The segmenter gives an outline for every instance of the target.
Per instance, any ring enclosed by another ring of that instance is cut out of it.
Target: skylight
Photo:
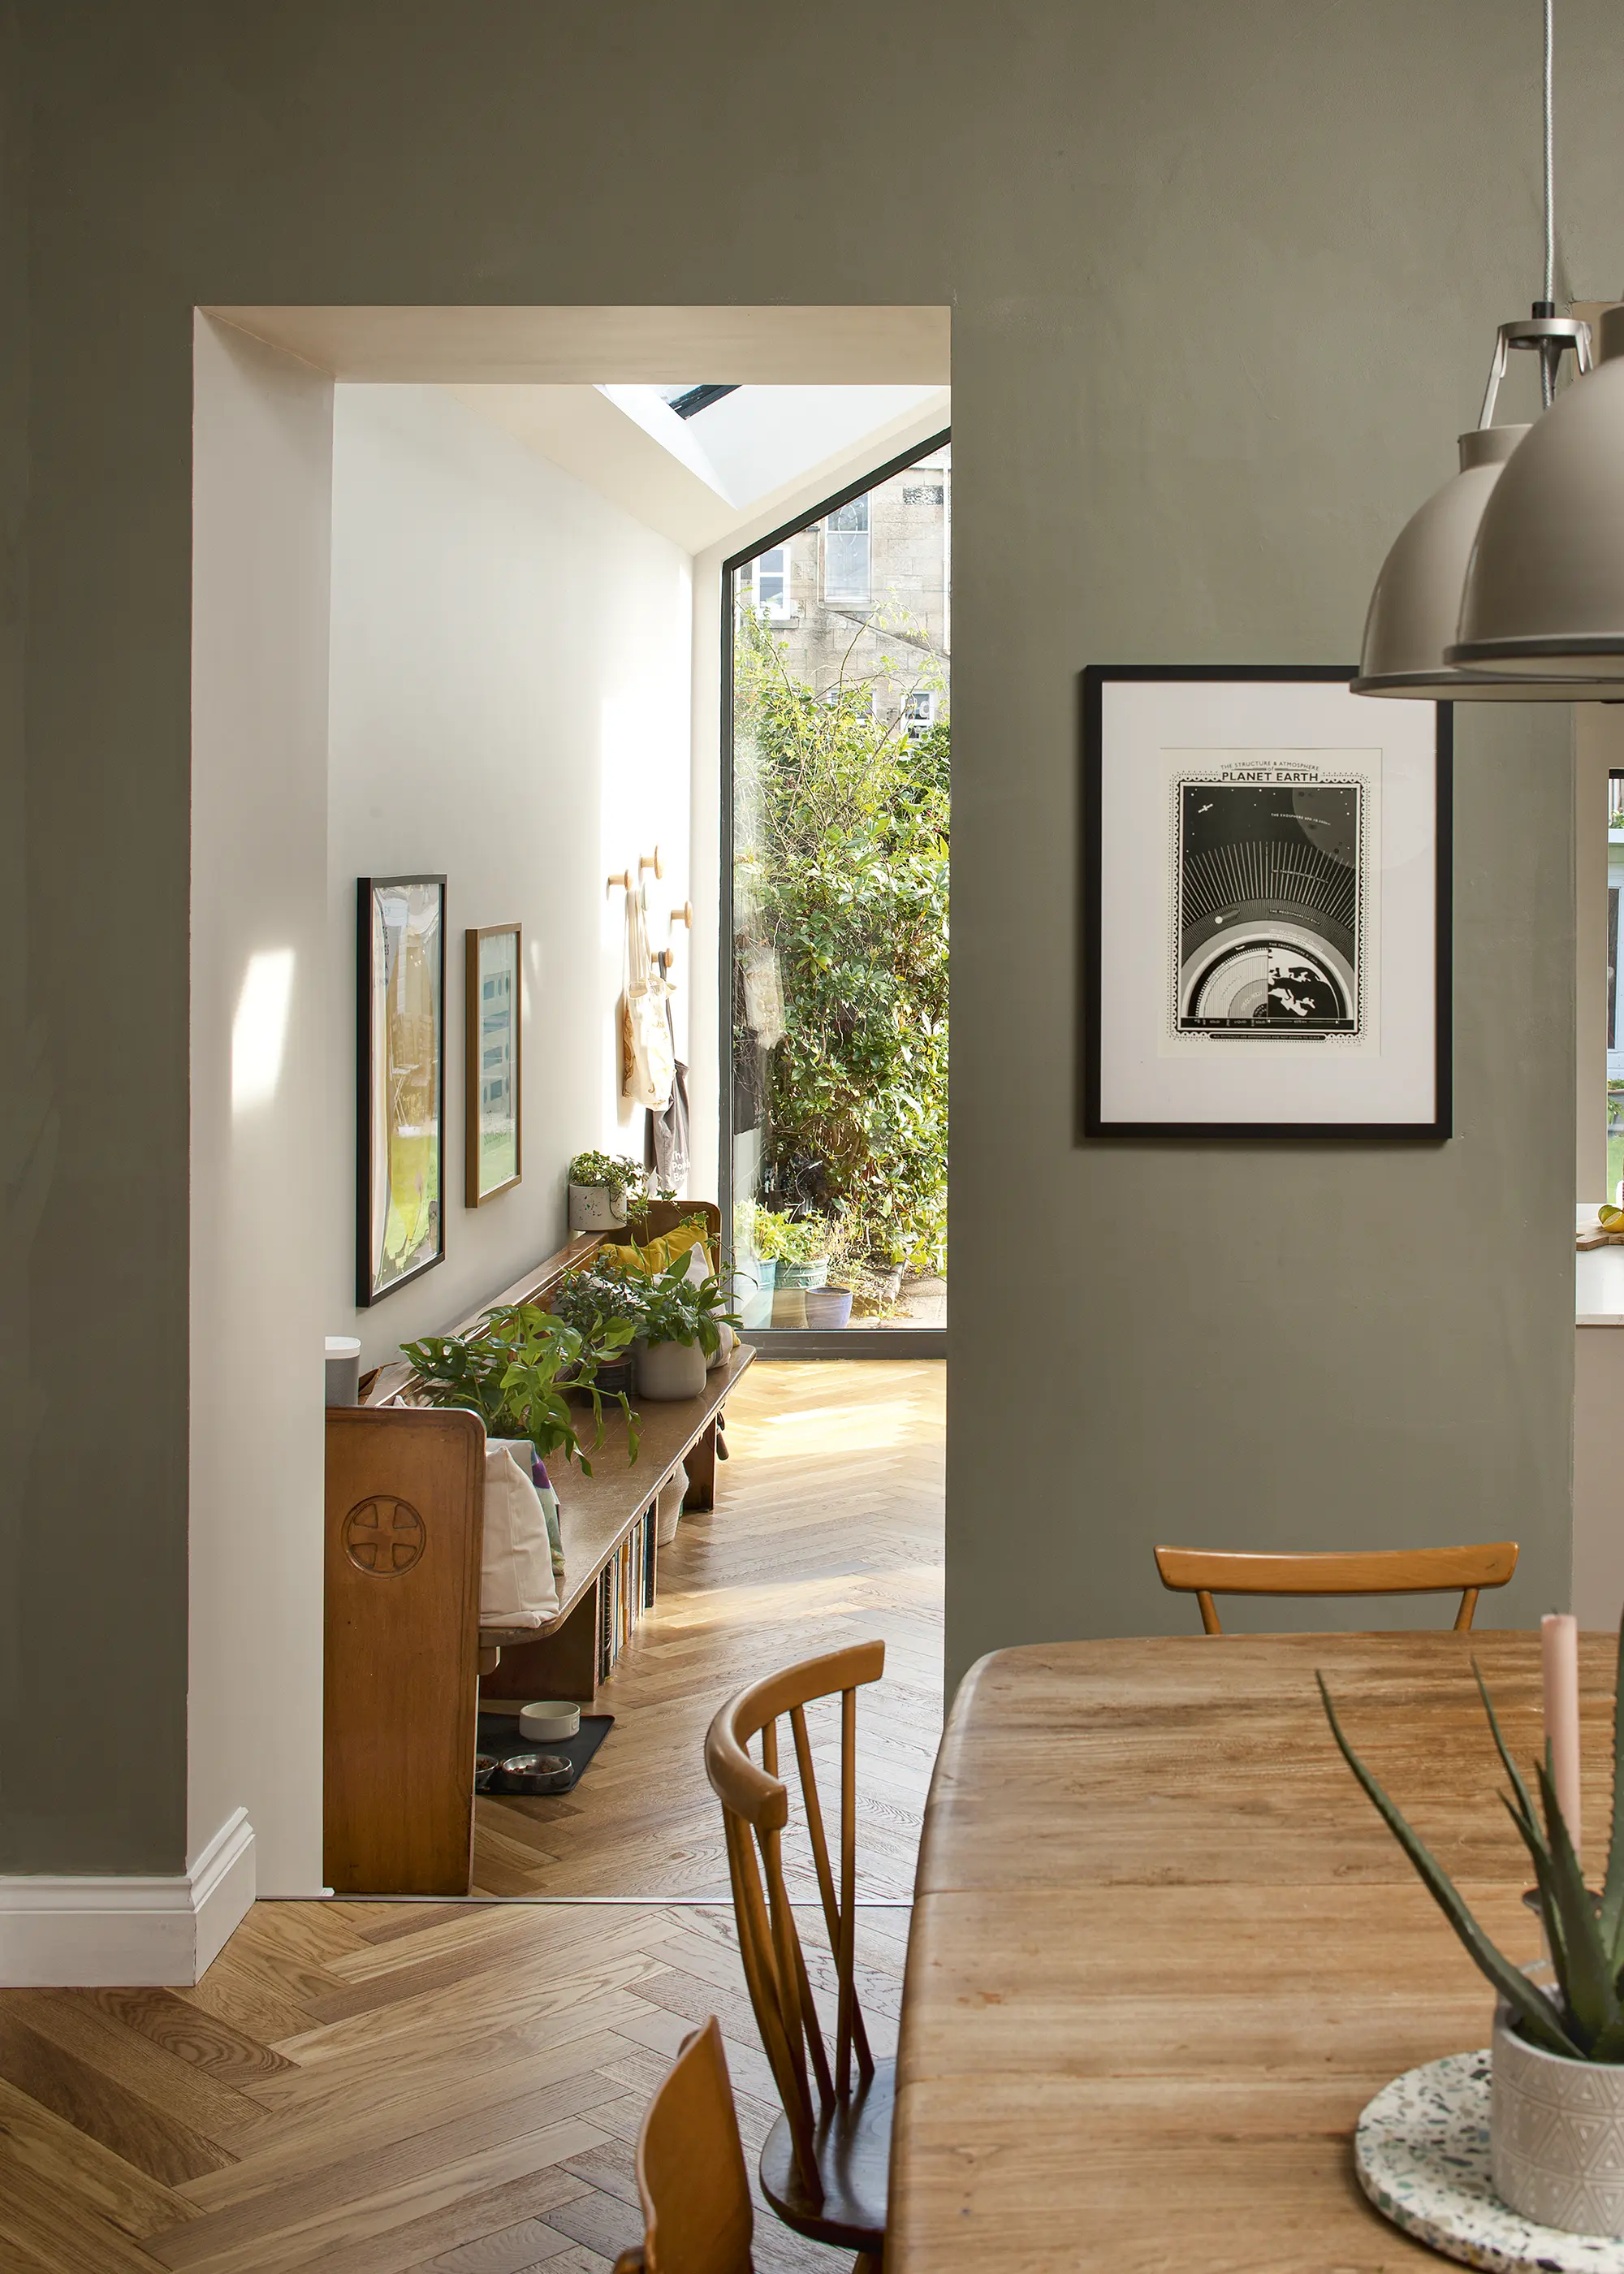
[[[697,384],[685,382],[675,385],[656,387],[654,390],[679,417],[688,419],[736,390],[736,385],[711,383]]]

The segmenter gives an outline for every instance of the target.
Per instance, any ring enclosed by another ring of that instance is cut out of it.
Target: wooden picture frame
[[[1083,674],[1083,979],[1080,1050],[1082,1133],[1088,1138],[1441,1140],[1451,1136],[1452,710],[1449,704],[1376,701],[1350,695],[1351,666],[1090,666]]]
[[[465,1092],[464,1105],[465,1206],[474,1209],[522,1182],[522,1050],[523,926],[517,922],[465,930]]]
[[[368,1308],[443,1261],[445,1254],[445,1082],[446,877],[441,874],[357,879],[357,1302]]]

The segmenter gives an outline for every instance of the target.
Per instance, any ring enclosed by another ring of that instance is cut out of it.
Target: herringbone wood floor
[[[756,1363],[728,1404],[729,1463],[719,1467],[715,1511],[684,1517],[674,1542],[660,1554],[658,1597],[599,1697],[617,1721],[577,1790],[565,1799],[485,1798],[477,1803],[475,1889],[495,1894],[726,1894],[728,1889],[717,1811],[702,1768],[703,1732],[718,1703],[751,1679],[782,1664],[877,1635],[888,1645],[884,1682],[860,1704],[860,1894],[876,1900],[908,1899],[925,1793],[942,1728],[943,1363],[897,1362]]]
[[[683,2033],[710,2011],[721,2016],[747,2150],[764,2138],[777,2105],[741,1981],[730,1911],[639,1905],[259,1904],[195,1991],[0,1992],[0,2266],[15,2274],[401,2274],[433,2268],[442,2274],[600,2274],[639,2231],[630,2155],[643,2107]],[[657,1618],[616,1675],[607,1700],[622,1719],[550,1845],[579,1894],[600,1834],[617,1850],[621,1880],[713,1885],[720,1833],[697,1762],[698,1740],[713,1703],[760,1669],[862,1634],[883,1632],[891,1649],[884,1684],[865,1698],[860,1726],[868,1886],[906,1893],[939,1705],[939,1367],[839,1365],[756,1368],[729,1418],[733,1452],[714,1517],[685,1521]],[[905,1908],[865,1909],[859,1923],[860,1984],[876,2052],[893,2050],[906,1928]],[[755,2258],[763,2274],[846,2267],[849,2258],[801,2241],[759,2208]],[[482,1870],[536,1866],[532,1839],[482,1828]],[[814,1920],[802,1917],[810,1961],[824,1983]],[[587,1807],[592,1781],[613,1766],[595,1815]]]

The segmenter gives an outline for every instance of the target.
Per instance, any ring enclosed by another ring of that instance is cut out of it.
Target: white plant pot
[[[656,1537],[658,1547],[669,1546],[675,1537],[680,1523],[688,1482],[686,1467],[680,1467],[674,1476],[660,1489],[656,1500]]]
[[[696,1339],[691,1345],[670,1341],[649,1345],[640,1340],[635,1344],[637,1396],[655,1402],[684,1400],[703,1396],[706,1384],[706,1359],[703,1346]]]
[[[604,1186],[582,1186],[569,1185],[569,1228],[572,1233],[609,1231],[626,1224],[628,1214],[626,1194]]]
[[[1571,2233],[1603,2236],[1624,2236],[1624,2067],[1565,2059],[1532,2045],[1512,2030],[1508,2008],[1502,2004],[1496,2012],[1492,2049],[1491,2161],[1494,2188],[1509,2208],[1539,2225]]]

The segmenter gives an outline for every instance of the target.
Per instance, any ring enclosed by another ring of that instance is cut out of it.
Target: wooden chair
[[[1279,1596],[1344,1596],[1430,1593],[1462,1588],[1462,1594],[1454,1625],[1456,1631],[1470,1630],[1480,1589],[1504,1586],[1516,1569],[1518,1545],[1509,1541],[1425,1549],[1298,1554],[1215,1552],[1158,1546],[1154,1552],[1162,1583],[1168,1590],[1195,1593],[1207,1633],[1222,1633],[1213,1600],[1217,1593]]]
[[[753,2207],[719,2026],[714,2015],[687,2038],[645,2113],[637,2142],[635,2171],[645,2228],[644,2242],[620,2254],[613,2274],[752,2274]]]
[[[853,2274],[879,2274],[885,2222],[895,2063],[873,2058],[857,1999],[854,1975],[856,1690],[883,1673],[884,1645],[876,1640],[793,1666],[738,1693],[712,1720],[704,1746],[708,1778],[722,1805],[736,1922],[750,1999],[784,2108],[761,2153],[762,2191],[778,2216],[796,2233],[859,2253]],[[815,1872],[836,1971],[836,2030],[832,2057],[826,2047],[784,1877],[782,1839],[789,1819],[788,1789],[778,1775],[778,1718],[788,1715]],[[838,1693],[841,1699],[839,1884],[837,1894],[805,1717],[808,1704]],[[758,1765],[747,1748],[759,1734],[763,1758]]]

